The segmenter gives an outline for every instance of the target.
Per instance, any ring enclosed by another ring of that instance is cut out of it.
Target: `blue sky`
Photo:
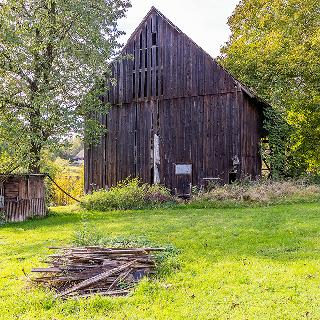
[[[227,19],[231,15],[239,0],[156,0],[132,0],[132,5],[127,14],[127,18],[121,20],[119,24],[120,28],[126,32],[126,36],[121,38],[121,42],[125,42],[147,13],[152,6],[156,7],[185,33],[190,37],[207,52],[214,57],[218,56],[220,47],[228,40],[230,33],[227,23]]]

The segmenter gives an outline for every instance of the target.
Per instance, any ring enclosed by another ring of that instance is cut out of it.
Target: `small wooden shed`
[[[0,174],[0,212],[4,213],[5,219],[8,222],[19,222],[37,216],[45,216],[47,212],[45,197],[45,190],[44,181],[45,175],[39,174],[21,174],[17,175],[13,174],[8,175]]]

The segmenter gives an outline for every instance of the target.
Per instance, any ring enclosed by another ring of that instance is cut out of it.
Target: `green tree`
[[[130,0],[97,0],[93,1],[83,0],[2,0],[0,4],[0,124],[0,161],[19,164],[27,164],[28,170],[35,173],[39,172],[42,151],[58,144],[71,133],[82,132],[84,125],[84,118],[94,112],[104,111],[106,107],[98,98],[103,84],[103,78],[108,72],[108,64],[120,47],[116,39],[123,33],[118,30],[117,21],[124,16],[130,4]],[[87,127],[90,133],[100,134],[102,129],[96,121],[90,120]]]
[[[320,2],[316,0],[241,0],[228,22],[232,33],[228,43],[222,48],[221,63],[237,77],[271,103],[277,113],[283,116],[286,123],[283,125],[284,131],[288,133],[286,144],[282,149],[286,156],[285,168],[287,173],[294,174],[300,174],[307,171],[314,172],[320,172],[320,39]],[[271,134],[276,137],[279,126]],[[283,139],[279,136],[278,142],[283,145]],[[269,125],[269,130],[273,129],[272,125]]]
[[[10,114],[6,115],[4,113],[0,113],[0,173],[5,172],[10,172],[15,170],[19,167],[22,162],[21,160],[26,152],[25,145],[20,143],[21,139],[23,138],[24,132],[20,131],[20,127],[21,123],[19,118],[17,118]]]
[[[72,137],[72,138],[59,148],[55,154],[58,157],[63,158],[61,159],[71,160],[75,157],[84,149],[84,145],[82,139],[79,137]]]

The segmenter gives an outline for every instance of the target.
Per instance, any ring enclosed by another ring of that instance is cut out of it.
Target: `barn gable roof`
[[[152,14],[156,14],[160,16],[164,21],[180,34],[184,35],[187,39],[204,53],[210,60],[217,65],[222,69],[232,78],[235,83],[240,89],[243,92],[251,98],[255,100],[261,104],[265,107],[270,107],[269,103],[257,95],[253,90],[249,88],[238,80],[227,70],[215,59],[194,41],[187,35],[183,32],[170,20],[160,11],[156,8],[153,5],[149,11],[131,35],[128,40],[122,51],[123,54],[126,50],[129,44],[136,36],[140,31],[143,26]]]

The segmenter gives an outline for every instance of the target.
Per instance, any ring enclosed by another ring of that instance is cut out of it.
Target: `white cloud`
[[[230,33],[227,23],[227,19],[231,15],[239,0],[200,0],[196,1],[192,0],[132,0],[132,6],[129,10],[126,18],[121,20],[119,24],[120,29],[124,30],[128,34],[121,38],[122,43],[126,41],[153,5],[159,10],[179,28],[191,38],[207,52],[214,57],[218,56],[220,47],[228,40]]]

